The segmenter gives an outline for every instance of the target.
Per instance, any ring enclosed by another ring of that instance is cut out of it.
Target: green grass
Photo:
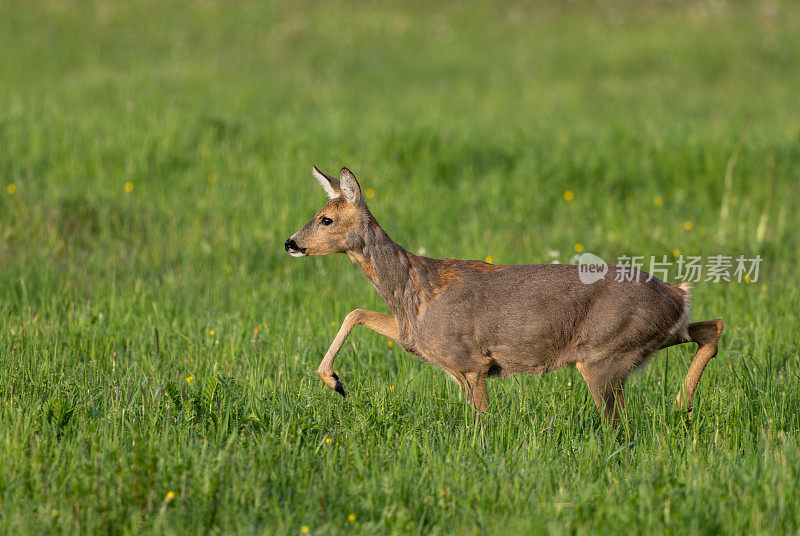
[[[783,534],[800,532],[800,404],[797,312],[800,214],[800,12],[794,3],[691,2],[543,4],[408,4],[404,8],[352,3],[37,2],[0,1],[0,419],[0,533],[246,533],[265,534],[412,533],[712,533]],[[296,260],[283,253],[282,243],[322,205],[325,197],[309,173],[313,162],[329,172],[347,164],[374,194],[369,206],[391,236],[408,249],[442,257],[485,258],[502,264],[550,262],[549,249],[567,263],[577,244],[609,260],[621,255],[726,254],[764,257],[758,283],[696,283],[694,319],[723,318],[727,326],[719,354],[704,373],[692,421],[672,412],[672,402],[693,354],[688,346],[662,352],[628,384],[629,430],[607,431],[575,369],[492,382],[490,414],[479,424],[446,376],[366,329],[357,327],[335,364],[350,396],[345,400],[322,386],[314,370],[346,313],[356,307],[387,310],[366,279],[344,256]]]

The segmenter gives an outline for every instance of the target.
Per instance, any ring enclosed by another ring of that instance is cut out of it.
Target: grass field
[[[0,11],[0,533],[423,534],[661,534],[784,534],[800,532],[800,403],[798,342],[800,185],[800,8],[781,2],[577,2],[534,5],[413,2],[401,8],[359,3],[143,2],[3,2]],[[321,385],[315,369],[345,314],[356,306],[387,311],[367,280],[344,255],[292,260],[282,243],[319,209],[326,198],[309,173],[312,163],[331,172],[346,164],[374,194],[367,202],[388,233],[412,252],[513,263],[568,262],[578,248],[611,260],[623,255],[762,255],[758,281],[695,284],[693,319],[723,318],[727,324],[720,351],[703,376],[692,421],[671,408],[693,353],[688,345],[661,352],[628,383],[630,429],[606,430],[576,369],[492,382],[489,414],[479,424],[447,376],[362,327],[355,330],[335,365],[350,396],[345,400]]]

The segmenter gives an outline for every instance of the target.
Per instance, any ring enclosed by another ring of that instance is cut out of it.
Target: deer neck
[[[437,285],[436,271],[432,265],[434,260],[414,255],[395,243],[380,226],[370,213],[362,236],[357,246],[346,252],[353,263],[362,269],[375,288],[396,316],[419,315],[427,300],[431,298]]]

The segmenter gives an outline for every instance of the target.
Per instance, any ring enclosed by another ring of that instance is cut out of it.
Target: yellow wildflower
[[[673,249],[672,253],[674,257],[679,257],[681,254],[681,250],[677,248]]]
[[[684,229],[688,231],[692,230],[693,228],[693,222],[686,220],[683,224]]]
[[[564,199],[569,202],[570,200],[571,202],[574,198],[574,194],[573,191],[569,190],[566,190],[563,195]]]
[[[325,440],[326,444],[330,444],[332,442],[332,438],[327,436]]]
[[[126,182],[124,186],[124,189],[126,193],[130,193],[132,192],[134,187],[133,183],[129,181],[130,182]]]
[[[574,247],[574,250],[578,253],[582,252],[584,248],[582,244],[578,243],[576,243]]]
[[[352,523],[353,522],[354,522],[356,518],[355,514],[351,513],[347,516],[347,520]]]
[[[309,528],[307,525],[303,525],[300,530],[303,534],[307,534],[309,532]]]
[[[173,491],[168,491],[165,497],[165,499],[167,502],[172,501],[175,497],[175,492]]]
[[[10,183],[9,185],[8,183],[7,190],[8,194],[12,195],[14,194],[16,190],[16,186],[14,183]]]
[[[194,376],[190,375],[191,376],[186,377],[186,381],[189,385],[190,384],[194,381]]]
[[[364,193],[366,198],[368,199],[372,199],[374,197],[375,193],[374,189],[370,188],[367,188]]]
[[[209,329],[209,334],[210,336],[214,336],[215,334],[215,330],[211,329],[210,331]]]
[[[663,201],[662,197],[658,196],[657,196],[653,198],[653,203],[655,207],[659,207],[663,206]]]
[[[494,263],[493,262],[493,257],[491,256],[486,256],[485,261],[486,262],[490,264]]]
[[[392,348],[394,343],[393,342],[392,340],[388,340],[387,343],[388,347],[391,348]]]

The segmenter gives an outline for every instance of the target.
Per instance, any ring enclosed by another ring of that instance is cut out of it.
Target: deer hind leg
[[[690,411],[692,399],[703,372],[707,364],[717,353],[717,343],[724,329],[724,323],[719,319],[690,323],[688,329],[689,339],[698,344],[698,348],[690,366],[689,370],[676,399],[675,406],[680,409]]]
[[[333,370],[333,362],[352,329],[357,325],[363,325],[393,340],[399,340],[399,326],[394,316],[362,309],[356,309],[347,314],[335,338],[318,367],[318,372],[325,384],[344,397],[347,397],[341,382]]]
[[[576,367],[583,377],[598,408],[601,412],[606,422],[616,427],[625,414],[624,396],[623,392],[626,379],[633,367],[627,366],[626,360],[617,361],[607,357],[604,361],[588,363],[584,362],[576,362]]]
[[[488,390],[485,373],[478,371],[473,371],[465,374],[466,383],[465,387],[468,394],[476,410],[483,413],[488,408],[489,398]]]

